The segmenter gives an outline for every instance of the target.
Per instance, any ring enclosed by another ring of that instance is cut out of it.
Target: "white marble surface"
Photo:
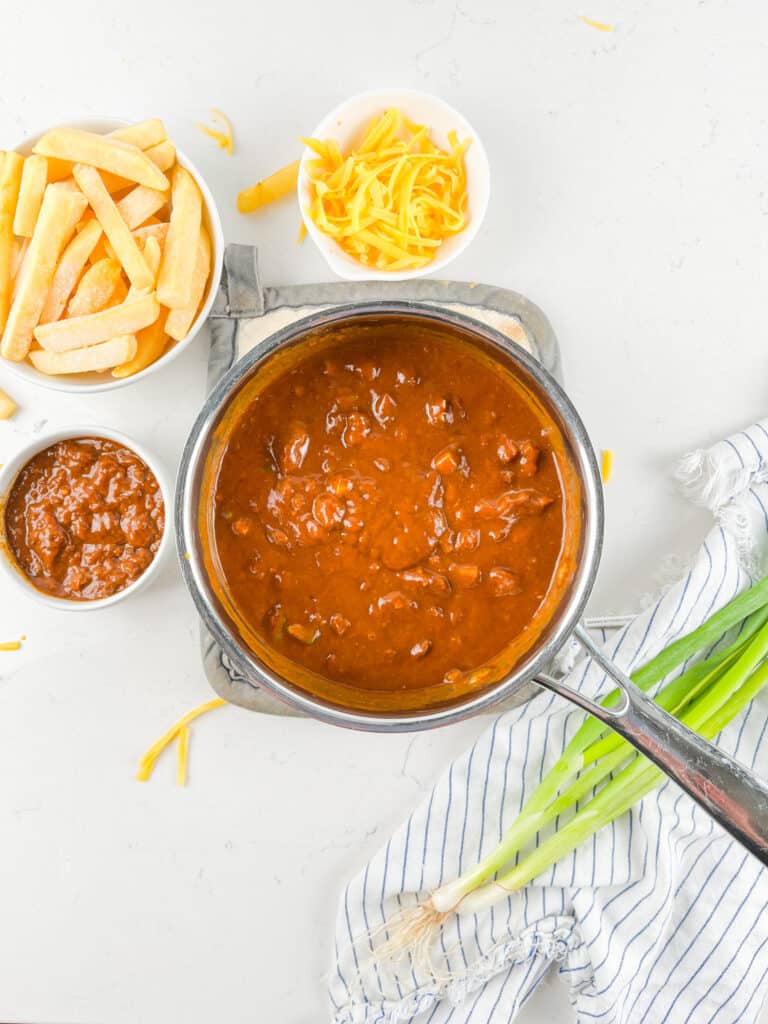
[[[692,552],[709,523],[675,496],[666,473],[679,452],[736,429],[766,410],[765,261],[768,244],[768,128],[765,111],[768,8],[759,2],[578,0],[413,0],[374,5],[337,1],[274,4],[229,0],[203,5],[137,0],[129,4],[6,0],[0,44],[0,145],[11,146],[27,131],[80,114],[163,115],[172,135],[202,168],[220,204],[228,240],[259,243],[267,283],[324,280],[328,274],[316,251],[295,245],[298,217],[290,202],[247,219],[233,209],[236,191],[297,154],[296,139],[346,94],[392,83],[434,90],[463,111],[483,136],[491,161],[494,194],[482,234],[451,271],[458,278],[498,283],[528,294],[548,312],[563,346],[568,386],[598,444],[616,450],[616,472],[608,490],[608,543],[592,608],[601,611],[631,610],[653,588],[661,559]],[[226,707],[199,724],[192,738],[190,786],[180,791],[167,760],[147,786],[132,781],[138,755],[178,714],[209,696],[197,655],[195,614],[171,561],[155,586],[132,601],[91,617],[48,612],[1,585],[1,640],[27,634],[22,653],[0,655],[0,1018],[43,1022],[269,1021],[301,1024],[328,1019],[323,986],[338,890],[483,726],[480,720],[437,733],[395,738],[346,734],[309,722],[271,720]],[[0,463],[45,424],[108,423],[133,434],[174,464],[203,394],[205,351],[201,342],[163,374],[116,394],[77,399],[17,386],[0,367],[0,381],[23,406],[14,421],[0,424]],[[229,160],[193,128],[211,104],[226,110],[236,127],[237,155]],[[527,1023],[570,1020],[566,997],[554,981],[520,1015]],[[601,34],[577,20],[580,12],[617,25],[613,34]]]

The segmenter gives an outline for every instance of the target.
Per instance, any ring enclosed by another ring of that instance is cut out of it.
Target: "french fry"
[[[140,245],[149,237],[156,237],[162,247],[165,243],[169,227],[168,222],[161,222],[156,224],[148,224],[136,229],[132,232],[133,236]]]
[[[17,408],[16,404],[8,394],[0,390],[0,420],[8,419],[13,415]]]
[[[26,268],[29,249],[30,239],[26,238],[22,242],[17,254],[14,255],[15,270],[11,293],[11,301],[15,300],[17,294]]]
[[[211,246],[207,231],[202,226],[197,247],[196,260],[192,280],[192,290],[190,301],[187,306],[171,310],[167,318],[165,326],[166,333],[175,340],[181,340],[186,337],[194,321],[203,298],[211,267]]]
[[[30,360],[35,368],[48,375],[73,374],[87,372],[101,372],[125,363],[136,355],[137,343],[134,335],[114,337],[104,342],[84,348],[79,348],[64,352],[53,352],[42,349],[30,352]]]
[[[148,289],[153,287],[155,279],[151,273],[135,240],[103,183],[98,171],[93,167],[77,164],[74,169],[75,179],[85,195],[128,277],[132,285],[139,289]]]
[[[39,212],[47,182],[47,160],[42,156],[31,155],[24,160],[21,181],[13,227],[14,234],[21,237],[31,237]]]
[[[176,152],[174,144],[170,140],[166,140],[145,150],[145,154],[153,161],[160,170],[164,172],[170,169],[176,161]]]
[[[123,276],[121,276],[117,283],[113,292],[104,308],[110,308],[125,302],[129,294],[129,289]]]
[[[60,353],[97,344],[120,335],[131,335],[154,322],[160,316],[160,307],[154,293],[130,296],[123,303],[91,314],[62,320],[36,327],[35,338],[49,352]],[[132,355],[120,361],[127,361]]]
[[[91,265],[83,276],[67,307],[67,317],[80,317],[89,315],[105,308],[109,302],[121,277],[121,267],[118,261],[107,257]],[[41,323],[47,322],[41,318]]]
[[[95,247],[102,235],[102,230],[96,219],[88,220],[85,227],[74,236],[64,251],[53,278],[40,318],[40,323],[48,323],[59,319],[64,311],[75,287]]]
[[[157,275],[162,258],[162,248],[160,242],[156,236],[151,235],[144,241],[143,252],[146,261],[152,272]]]
[[[130,230],[135,230],[169,201],[167,193],[142,186],[138,186],[117,202],[117,209]]]
[[[49,157],[47,158],[47,177],[48,183],[53,183],[64,180],[72,175],[73,164],[72,161]]]
[[[239,212],[245,213],[253,212],[263,206],[287,195],[295,189],[297,184],[300,160],[296,160],[292,163],[281,168],[255,185],[240,192],[237,198],[237,208]]]
[[[146,150],[163,142],[168,138],[163,122],[159,119],[150,119],[109,132],[109,138],[133,145],[142,150]]]
[[[175,162],[176,158],[175,145],[167,139],[143,151],[146,156],[163,172],[169,170]],[[72,176],[73,162],[56,158],[48,157],[48,183],[62,180]],[[104,171],[102,177],[105,185],[111,194],[136,185],[133,181],[121,176]]]
[[[91,208],[88,207],[76,227],[76,232],[79,233],[90,223],[95,220],[95,216]]]
[[[113,248],[104,236],[102,231],[101,238],[94,249],[89,259],[89,261],[92,265],[105,258],[113,259],[117,258]]]
[[[0,333],[4,329],[12,299],[12,283],[19,265],[13,257],[17,251],[14,244],[13,224],[23,168],[23,159],[14,152],[0,153]]]
[[[168,338],[165,328],[166,315],[167,311],[163,310],[155,323],[139,331],[136,336],[137,346],[136,352],[132,358],[116,367],[112,371],[112,376],[116,378],[124,378],[138,373],[157,360],[164,351]]]
[[[14,238],[13,241],[10,265],[11,278],[15,279],[18,273],[29,245],[29,239]]]
[[[62,251],[74,232],[75,226],[85,210],[86,200],[82,193],[70,191],[57,184],[47,186],[40,212],[24,263],[18,290],[11,306],[0,345],[0,355],[14,361],[22,361],[29,351],[36,327]]]
[[[69,160],[76,164],[86,164],[149,187],[164,190],[169,188],[168,180],[151,159],[135,146],[89,132],[70,128],[56,128],[46,133],[33,147],[35,154]]]
[[[197,241],[199,237],[202,217],[202,196],[192,176],[182,167],[176,164],[172,177],[171,209],[170,224],[165,244],[162,263],[157,281],[157,295],[159,303],[172,309],[186,307],[191,297],[192,279],[196,257]]]

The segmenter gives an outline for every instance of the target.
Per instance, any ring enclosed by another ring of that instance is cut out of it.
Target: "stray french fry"
[[[197,241],[200,233],[202,214],[202,197],[194,180],[187,170],[177,165],[174,169],[172,177],[171,209],[170,224],[163,254],[163,259],[157,281],[157,296],[160,303],[172,309],[186,307],[191,297],[192,279],[196,258]]]
[[[121,268],[118,261],[107,257],[91,265],[82,277],[75,292],[70,301],[66,311],[69,318],[86,316],[104,309],[109,302],[121,277]],[[41,319],[41,324],[47,322]]]
[[[168,138],[163,122],[159,119],[151,119],[136,123],[110,132],[108,137],[117,140],[133,145],[142,150],[146,150],[163,142]]]
[[[197,249],[196,259],[192,281],[192,293],[187,307],[170,310],[165,326],[166,333],[175,340],[180,340],[187,336],[194,321],[205,292],[205,288],[210,274],[211,258],[211,247],[209,238],[205,228],[201,228]]]
[[[165,243],[169,227],[168,222],[163,222],[156,224],[148,224],[136,229],[132,233],[134,238],[141,244],[149,237],[155,237],[162,247]]]
[[[34,146],[34,152],[44,156],[55,157],[98,168],[147,186],[162,190],[170,188],[168,180],[151,159],[135,146],[79,129],[57,128],[46,133]]]
[[[0,389],[0,420],[8,419],[13,415],[17,408],[16,403],[4,392]]]
[[[176,152],[174,144],[170,140],[166,140],[145,150],[145,153],[156,165],[163,172],[169,170],[175,162],[176,158]]]
[[[37,324],[62,250],[74,233],[75,226],[85,210],[86,200],[82,194],[65,189],[58,183],[46,188],[40,212],[24,263],[18,290],[11,306],[0,346],[1,356],[14,361],[22,361],[29,351]]]
[[[79,348],[94,345],[120,335],[130,335],[154,322],[160,314],[160,307],[154,293],[131,296],[121,304],[90,314],[38,326],[35,331],[36,340],[50,352],[60,353]]]
[[[116,378],[124,378],[138,373],[157,360],[164,351],[168,338],[165,327],[167,311],[163,310],[155,323],[139,331],[136,336],[137,344],[136,352],[133,357],[112,370],[112,376]]]
[[[100,372],[111,369],[128,361],[135,356],[137,345],[135,335],[114,337],[101,343],[64,352],[53,352],[44,350],[35,350],[30,353],[30,360],[38,371],[51,375],[72,374],[87,372]]]
[[[19,263],[14,258],[17,253],[14,244],[13,224],[23,168],[23,159],[14,152],[0,153],[0,333],[3,331],[12,299],[12,285],[22,256],[18,256]]]
[[[47,160],[42,156],[31,155],[24,160],[22,175],[13,227],[14,234],[21,237],[31,237],[39,212],[47,182]]]
[[[117,209],[130,230],[136,229],[161,208],[168,200],[167,193],[142,186],[138,186],[117,202]]]
[[[64,251],[53,278],[40,318],[40,323],[48,323],[59,319],[64,311],[75,287],[93,251],[102,235],[102,230],[96,219],[88,220],[85,227],[74,236]],[[118,274],[120,269],[118,263]]]
[[[98,171],[93,167],[77,164],[74,169],[75,179],[87,198],[106,236],[133,286],[139,289],[148,289],[154,287],[155,279],[151,273],[135,240],[103,183]]]
[[[237,208],[239,212],[244,213],[252,212],[267,204],[283,197],[295,190],[297,184],[300,160],[296,160],[292,163],[281,168],[255,185],[240,192],[237,198]]]

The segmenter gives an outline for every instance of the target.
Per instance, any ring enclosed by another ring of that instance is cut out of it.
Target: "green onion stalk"
[[[474,867],[436,890],[395,928],[380,956],[395,955],[417,947],[424,950],[429,935],[452,913],[472,913],[506,898],[561,859],[656,788],[664,777],[663,773],[596,718],[588,716],[551,770],[544,777],[498,845]],[[630,677],[644,691],[650,690],[682,664],[718,642],[734,627],[742,626],[736,637],[681,673],[657,692],[657,704],[709,741],[731,722],[768,682],[768,577],[738,596],[691,633],[672,643]],[[594,790],[594,795],[538,846],[525,853],[525,848],[549,822],[564,815]],[[600,702],[606,708],[616,704],[621,694],[617,688]],[[509,865],[517,853],[519,863]]]

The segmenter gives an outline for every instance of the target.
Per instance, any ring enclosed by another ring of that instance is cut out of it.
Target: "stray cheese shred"
[[[179,744],[178,751],[177,784],[182,786],[186,785],[189,739],[189,723],[207,712],[227,704],[225,700],[218,698],[207,702],[187,713],[181,718],[158,740],[148,749],[141,759],[136,777],[137,781],[146,781],[150,778],[157,759],[164,750],[178,738]]]
[[[189,727],[185,725],[179,730],[178,738],[177,786],[186,786],[188,763],[189,735]]]
[[[334,140],[302,139],[318,158],[308,162],[311,196],[308,214],[319,229],[334,239],[347,254],[369,268],[394,272],[421,268],[432,262],[444,240],[463,231],[469,222],[466,172],[464,155],[472,140],[459,141],[455,131],[448,132],[449,151],[442,150],[431,140],[429,127],[412,123],[395,107],[371,122],[357,148],[343,154]]]
[[[601,476],[603,484],[607,484],[612,474],[613,460],[613,452],[609,449],[602,450],[601,461]]]
[[[605,23],[594,20],[584,15],[578,15],[581,21],[588,26],[602,32],[609,33],[614,31],[614,26],[610,24]]]
[[[21,647],[21,641],[9,641],[0,643],[0,651],[18,651]]]
[[[218,123],[221,127],[211,127],[204,125],[200,122],[196,122],[196,127],[206,135],[215,141],[220,148],[224,150],[227,154],[232,155],[234,148],[234,143],[233,132],[230,121],[221,111],[216,108],[211,108],[212,119],[215,125]]]

